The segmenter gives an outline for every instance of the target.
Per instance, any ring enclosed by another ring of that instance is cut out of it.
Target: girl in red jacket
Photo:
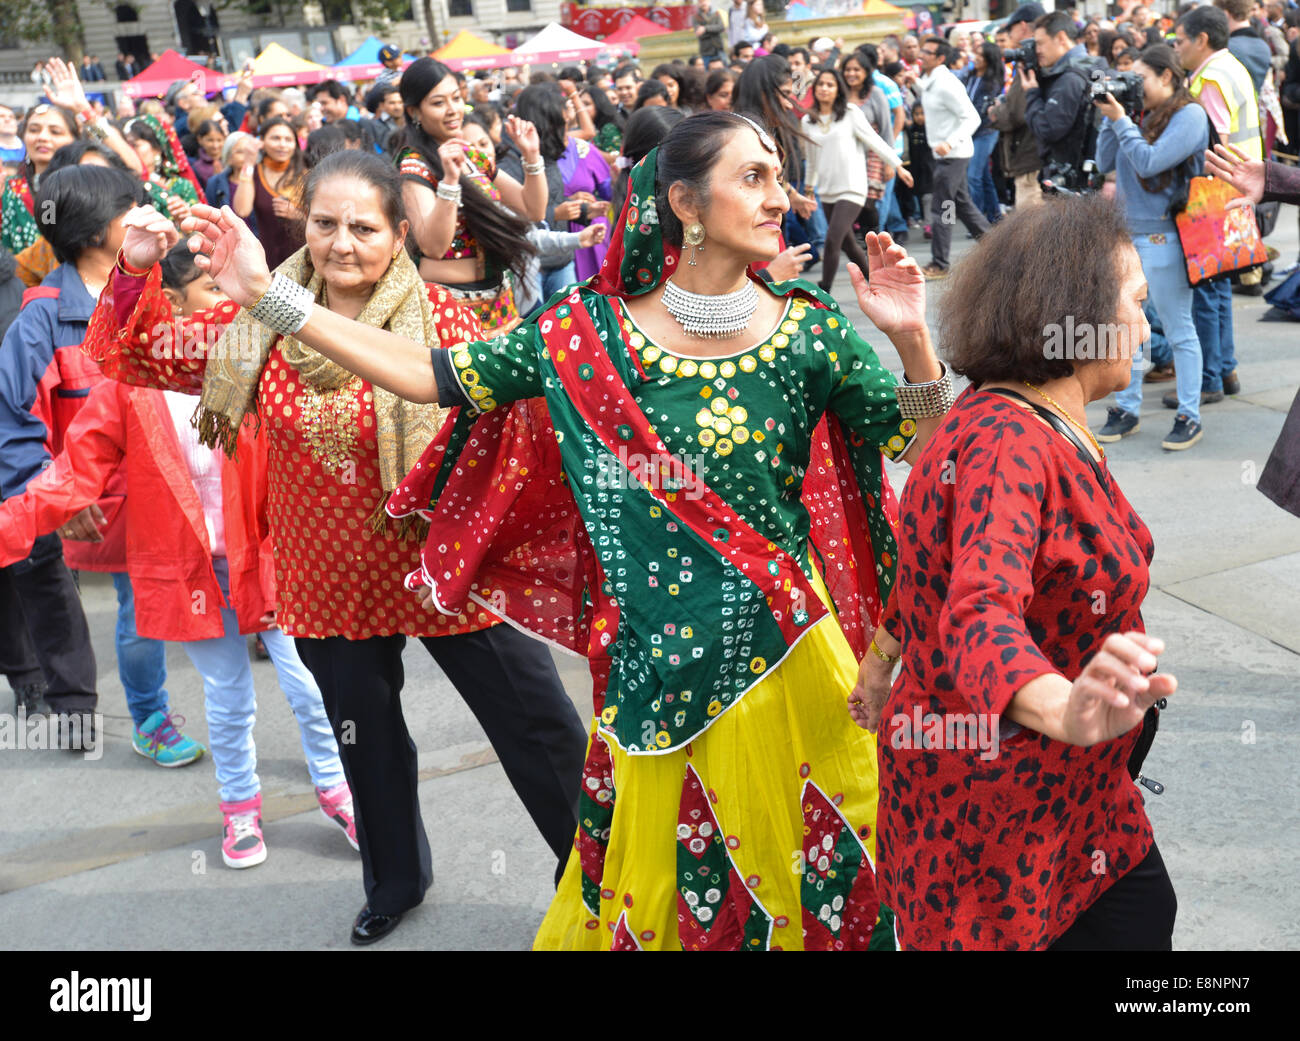
[[[224,821],[221,856],[230,868],[251,867],[267,858],[260,817],[261,800],[253,737],[255,692],[244,634],[260,632],[299,724],[303,748],[322,812],[345,831],[349,842],[357,848],[351,795],[319,689],[287,636],[274,627],[274,570],[262,507],[265,491],[265,447],[247,424],[240,432],[240,450],[235,460],[200,445],[190,422],[195,400],[190,396],[105,381],[92,389],[88,401],[68,429],[62,454],[19,495],[0,504],[0,566],[27,557],[35,537],[56,529],[98,497],[107,478],[124,458],[131,505],[127,506],[126,539],[127,568],[135,594],[137,629],[146,637],[180,642],[204,680],[205,708]],[[209,276],[199,273],[183,243],[162,264],[164,292],[181,315],[219,303],[222,296]]]

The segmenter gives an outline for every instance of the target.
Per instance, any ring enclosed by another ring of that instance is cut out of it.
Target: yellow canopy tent
[[[494,68],[517,64],[517,60],[511,51],[481,38],[466,30],[461,30],[453,39],[433,54],[434,58],[454,70],[460,71],[487,68]]]
[[[335,72],[331,68],[312,62],[293,53],[274,41],[266,47],[253,61],[253,86],[258,87],[281,86],[318,83],[335,77]]]

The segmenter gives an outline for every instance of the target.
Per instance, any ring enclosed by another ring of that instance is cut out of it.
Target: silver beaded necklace
[[[683,290],[670,279],[664,283],[662,302],[669,313],[681,326],[688,335],[706,338],[722,338],[734,335],[747,327],[758,307],[759,296],[752,282],[747,279],[741,288],[731,293],[715,295],[700,294]]]

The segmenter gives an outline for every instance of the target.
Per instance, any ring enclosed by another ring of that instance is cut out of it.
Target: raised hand
[[[1178,684],[1172,675],[1152,673],[1164,648],[1163,641],[1135,631],[1122,634],[1111,634],[1074,683],[1061,716],[1062,737],[1069,743],[1086,747],[1121,736],[1140,724],[1147,709],[1159,699],[1173,694]]]
[[[75,112],[84,111],[88,106],[86,96],[73,67],[57,57],[53,57],[46,63],[45,70],[51,79],[45,93],[52,103],[59,107]]]
[[[851,281],[863,313],[880,331],[888,336],[925,331],[925,278],[915,260],[887,234],[871,232],[864,237],[869,264],[869,281],[855,263],[847,264]]]
[[[781,282],[798,277],[809,260],[811,253],[811,245],[806,243],[786,247],[768,266],[767,270],[774,281]]]
[[[174,222],[178,223],[182,221],[189,215],[190,209],[189,205],[181,196],[174,194],[169,194],[166,201],[168,213]]]
[[[190,235],[189,245],[194,254],[196,267],[209,273],[228,297],[243,308],[259,300],[270,284],[271,278],[264,249],[245,223],[227,205],[219,210],[203,204],[195,204],[191,209],[191,215],[182,223],[182,229]]]
[[[139,271],[151,269],[181,238],[173,221],[151,206],[140,206],[132,209],[123,217],[123,225],[126,231],[121,249],[123,258],[129,266]]]
[[[506,129],[509,135],[519,149],[525,162],[534,163],[540,156],[540,141],[537,129],[533,123],[521,119],[513,114],[507,117]]]
[[[1242,200],[1234,200],[1228,204],[1241,206],[1259,203],[1262,199],[1265,181],[1265,162],[1251,159],[1234,147],[1220,144],[1205,153],[1205,163],[1207,171],[1230,185],[1246,197]]]
[[[443,170],[441,181],[449,185],[457,184],[461,176],[469,165],[469,161],[465,154],[467,142],[458,138],[453,138],[443,143],[438,150],[438,154]]]

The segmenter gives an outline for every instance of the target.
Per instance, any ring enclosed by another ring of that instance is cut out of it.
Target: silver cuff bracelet
[[[941,376],[933,381],[917,384],[907,382],[897,385],[894,389],[901,415],[907,419],[916,419],[942,416],[950,410],[955,400],[955,395],[951,373],[947,366],[941,361]]]
[[[282,335],[291,335],[296,333],[306,324],[314,301],[313,295],[309,289],[296,283],[282,274],[276,273],[273,277],[270,287],[256,303],[247,308],[249,315],[262,324]]]

